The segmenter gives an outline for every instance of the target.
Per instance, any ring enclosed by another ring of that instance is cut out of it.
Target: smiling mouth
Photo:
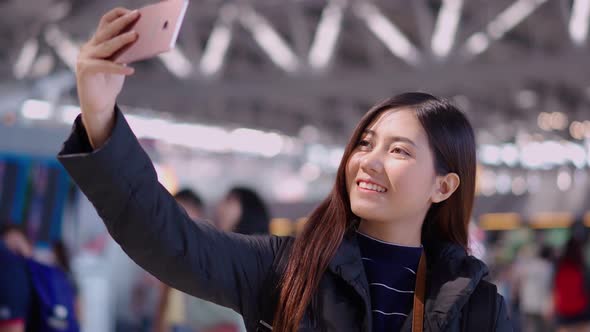
[[[363,181],[358,181],[357,184],[358,187],[369,191],[375,191],[373,192],[383,193],[387,191],[387,189],[381,186],[377,185],[376,184]]]

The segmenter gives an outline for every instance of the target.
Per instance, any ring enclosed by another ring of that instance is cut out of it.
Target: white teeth
[[[380,186],[373,184],[368,183],[363,181],[362,181],[360,182],[359,183],[359,187],[379,192],[385,192],[386,190],[386,189]]]

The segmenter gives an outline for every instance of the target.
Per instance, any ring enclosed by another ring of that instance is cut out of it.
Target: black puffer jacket
[[[169,193],[159,184],[152,163],[129,128],[121,112],[117,110],[115,127],[109,140],[102,148],[92,152],[79,117],[76,121],[72,134],[65,143],[58,158],[96,208],[112,236],[134,261],[167,284],[189,294],[229,307],[242,314],[249,331],[270,330],[277,294],[275,286],[293,241],[292,237],[252,236],[221,232],[205,222],[192,222]],[[346,236],[321,280],[319,287],[301,324],[301,331],[371,331],[371,315],[369,290],[356,238],[356,232],[351,231]],[[461,312],[470,295],[487,271],[485,265],[455,245],[425,246],[428,258],[427,287],[424,322],[424,331],[461,331]],[[496,331],[509,331],[510,329],[502,298],[497,295],[495,315]],[[411,319],[407,319],[402,331],[411,331]]]

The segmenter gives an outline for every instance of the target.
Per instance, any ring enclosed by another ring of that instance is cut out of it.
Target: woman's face
[[[216,213],[217,215],[216,221],[218,228],[224,231],[233,231],[237,225],[240,219],[242,212],[241,204],[238,198],[232,195],[228,195],[218,204]]]
[[[408,109],[399,109],[394,111],[385,111],[370,125],[366,129],[349,159],[346,166],[346,181],[352,212],[361,219],[373,222],[383,223],[404,222],[422,222],[435,196],[437,178],[434,168],[433,156],[429,146],[427,135],[413,111]]]
[[[192,203],[188,200],[184,199],[177,199],[177,201],[185,210],[187,214],[192,220],[196,220],[201,219],[203,218],[203,214],[201,208]]]
[[[3,236],[2,240],[5,242],[6,247],[15,253],[25,257],[31,257],[33,253],[33,249],[31,245],[25,236],[25,235],[17,231],[9,231]]]

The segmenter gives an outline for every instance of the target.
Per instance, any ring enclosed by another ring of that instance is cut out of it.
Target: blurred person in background
[[[33,294],[30,286],[29,273],[25,258],[32,258],[32,247],[24,234],[24,232],[16,227],[5,222],[0,230],[0,330],[2,332],[16,332],[33,331],[31,327],[36,325],[33,320],[37,318],[32,315],[32,300]]]
[[[476,149],[473,128],[463,113],[449,102],[425,93],[407,93],[388,98],[376,104],[361,118],[347,144],[330,194],[310,215],[299,237],[255,236],[220,231],[201,221],[192,221],[168,192],[159,184],[153,164],[134,136],[116,102],[126,75],[133,75],[133,68],[109,61],[110,55],[138,39],[135,31],[121,32],[140,15],[124,8],[115,8],[103,16],[94,36],[82,47],[77,60],[77,89],[82,112],[57,157],[96,208],[113,237],[137,263],[170,285],[192,295],[229,307],[242,314],[249,330],[288,332],[298,330],[359,331],[472,331],[483,327],[495,331],[511,331],[505,305],[495,286],[484,280],[488,270],[484,263],[469,255],[467,232],[475,195]]]
[[[552,296],[551,292],[553,279],[553,274],[554,264],[552,260],[552,248],[546,245],[542,245],[539,249],[534,246],[524,247],[526,251],[530,251],[522,256],[514,271],[515,287],[518,294],[520,309],[522,316],[522,330],[526,332],[537,332],[552,331],[551,310],[552,312]]]
[[[75,285],[72,278],[64,269],[68,264],[63,257],[58,257],[58,252],[54,250],[56,266],[51,266],[37,262],[33,260],[33,247],[23,230],[16,225],[5,223],[0,230],[1,243],[0,248],[0,308],[0,332],[27,332],[31,331],[40,332],[79,332],[76,292]]]
[[[553,291],[553,301],[557,327],[559,332],[575,332],[590,331],[590,296],[587,277],[587,269],[584,262],[581,243],[573,235],[566,244],[561,256],[557,261]]]
[[[219,229],[248,235],[259,234],[268,234],[270,218],[266,205],[260,196],[254,190],[245,187],[237,186],[230,190],[217,206],[216,211],[216,217],[215,221]]]

